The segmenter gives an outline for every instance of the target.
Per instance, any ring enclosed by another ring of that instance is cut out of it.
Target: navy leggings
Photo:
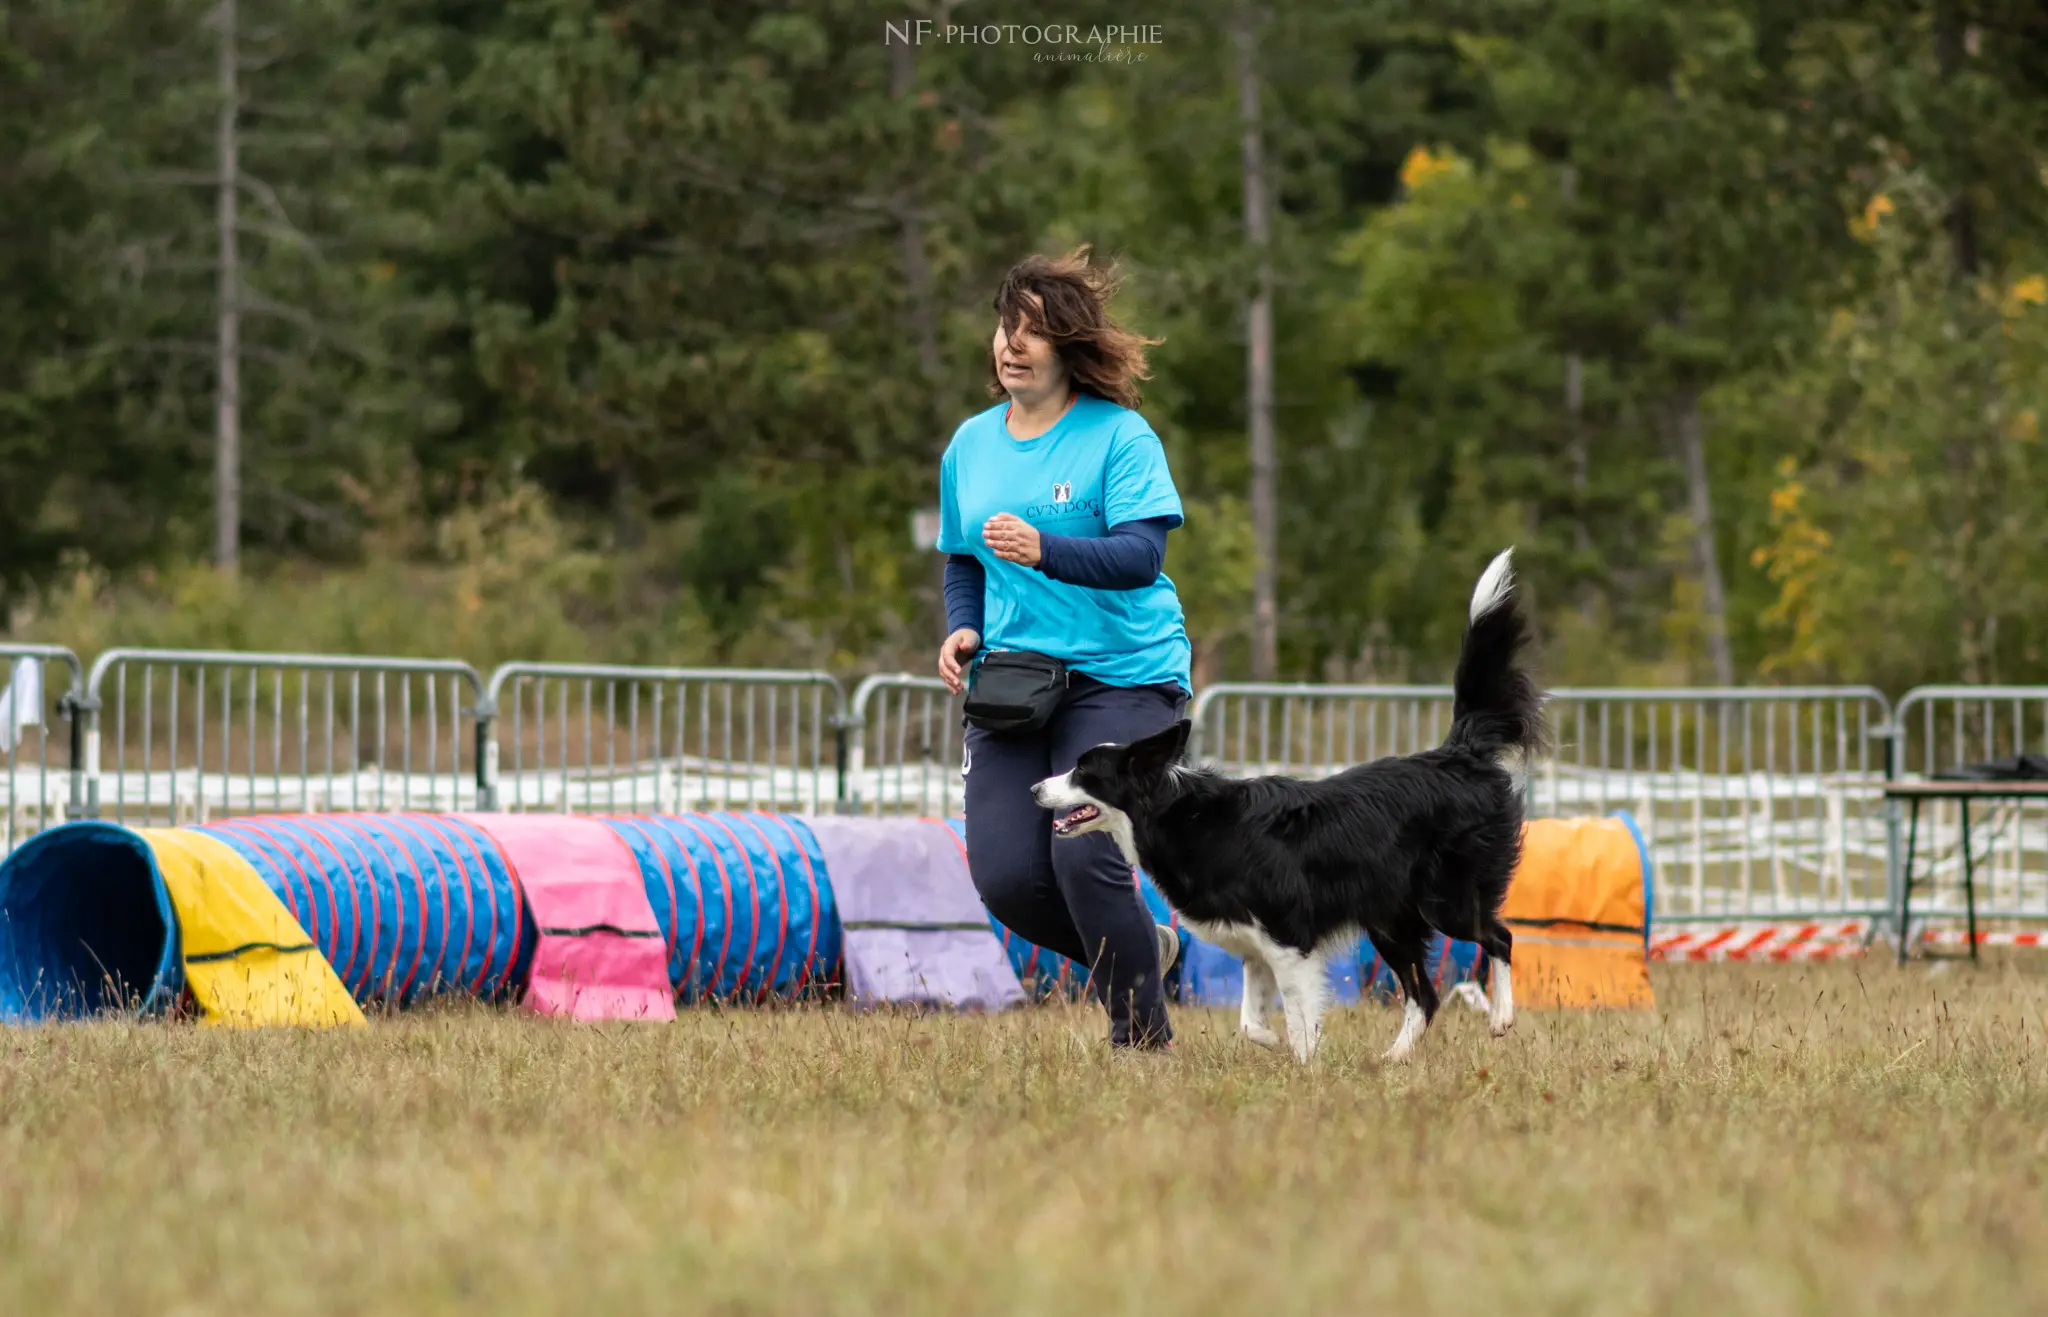
[[[1116,688],[1075,673],[1062,705],[1044,728],[1033,732],[994,734],[969,726],[964,734],[966,839],[972,878],[986,907],[1011,930],[1090,969],[1090,989],[1109,1013],[1112,1045],[1163,1046],[1170,1038],[1154,920],[1138,889],[1132,867],[1107,832],[1062,839],[1052,836],[1050,812],[1040,808],[1029,794],[1033,784],[1071,769],[1082,752],[1105,742],[1127,743],[1168,727],[1180,717],[1188,696],[1177,684]]]

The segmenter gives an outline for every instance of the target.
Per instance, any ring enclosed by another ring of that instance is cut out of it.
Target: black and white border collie
[[[1521,663],[1529,632],[1513,588],[1510,549],[1495,558],[1476,583],[1454,680],[1453,719],[1444,743],[1434,749],[1360,765],[1319,781],[1273,776],[1237,780],[1179,763],[1192,727],[1188,720],[1130,745],[1105,745],[1085,751],[1071,771],[1032,788],[1061,838],[1107,830],[1197,935],[1244,958],[1241,1032],[1259,1044],[1279,1043],[1265,1019],[1277,989],[1292,1050],[1305,1063],[1315,1051],[1328,998],[1327,959],[1364,933],[1396,974],[1405,998],[1403,1022],[1385,1060],[1407,1061],[1440,1004],[1424,960],[1432,930],[1480,945],[1490,958],[1489,1022],[1496,1037],[1512,1028],[1511,934],[1497,914],[1521,850],[1523,813],[1514,779],[1502,761],[1512,751],[1533,755],[1548,745],[1540,691]]]

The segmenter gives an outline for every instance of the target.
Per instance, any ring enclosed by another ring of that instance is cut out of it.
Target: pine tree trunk
[[[909,295],[911,327],[916,343],[920,368],[928,382],[935,386],[942,372],[933,281],[922,225],[913,198],[904,198],[898,211],[899,243],[904,280]],[[915,55],[913,47],[901,41],[889,44],[891,96],[898,101],[908,99],[915,87]]]
[[[1947,220],[1955,271],[1959,279],[1967,279],[1976,273],[1979,262],[1974,212],[1966,193],[1958,186]],[[1938,71],[1944,85],[1951,84],[1963,58],[1966,38],[1963,16],[1954,2],[1936,5],[1934,20],[1934,40]]]
[[[1568,430],[1568,458],[1571,470],[1574,550],[1580,562],[1574,573],[1584,573],[1584,565],[1592,561],[1589,446],[1584,424],[1584,361],[1577,349],[1567,352],[1565,362],[1564,399]],[[1596,613],[1595,584],[1590,575],[1579,575],[1576,607],[1582,621],[1590,626]],[[1562,167],[1561,194],[1568,206],[1577,201],[1577,166],[1568,163]]]
[[[1670,417],[1675,446],[1682,460],[1688,487],[1688,512],[1692,527],[1693,555],[1701,592],[1701,607],[1707,652],[1715,684],[1726,687],[1736,683],[1728,632],[1725,587],[1718,563],[1702,412],[1698,387],[1686,384],[1674,396]]]
[[[232,576],[238,569],[240,509],[240,422],[237,191],[239,183],[237,129],[239,101],[237,70],[237,0],[222,0],[218,13],[220,102],[217,135],[218,179],[218,332],[215,476],[215,558],[218,569]]]
[[[1585,574],[1585,565],[1593,561],[1593,542],[1591,533],[1590,456],[1583,418],[1583,357],[1576,350],[1566,356],[1565,401],[1569,431],[1568,455],[1571,468],[1574,551],[1580,561],[1574,572],[1579,575],[1576,591],[1576,608],[1582,622],[1590,627],[1596,615],[1596,586],[1591,574]]]
[[[611,510],[613,522],[614,543],[620,550],[634,550],[643,546],[645,537],[633,487],[632,477],[625,459],[622,455],[615,458],[611,473]]]
[[[943,363],[941,357],[934,283],[922,226],[913,198],[905,198],[897,213],[901,265],[909,301],[910,328],[914,339],[932,422],[932,453],[938,456],[949,438],[942,383]],[[915,87],[915,51],[906,41],[889,42],[891,96],[899,102],[910,97]],[[931,577],[930,605],[938,632],[946,632],[944,590],[946,556],[938,553]]]
[[[1272,359],[1274,276],[1261,123],[1260,86],[1257,58],[1257,7],[1248,3],[1240,7],[1237,43],[1241,122],[1244,224],[1255,262],[1255,291],[1248,308],[1248,420],[1250,456],[1250,499],[1254,538],[1252,678],[1261,682],[1274,680],[1277,670],[1277,478]]]

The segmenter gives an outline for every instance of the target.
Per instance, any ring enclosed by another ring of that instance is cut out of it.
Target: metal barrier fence
[[[854,813],[952,817],[964,810],[964,791],[961,698],[950,693],[940,679],[899,673],[869,676],[857,686],[845,724],[844,809]]]
[[[1929,686],[1913,689],[1900,701],[1894,719],[1899,740],[1894,772],[1900,779],[1923,778],[1965,765],[2027,753],[2048,754],[2048,687]],[[1979,920],[2048,918],[2048,801],[1982,801],[1971,805],[1971,834]],[[1954,801],[1922,802],[1915,861],[1914,922],[1963,914],[1960,808]]]
[[[69,817],[164,825],[253,812],[420,808],[654,812],[735,809],[955,816],[964,808],[960,703],[934,676],[869,676],[851,696],[827,673],[506,663],[486,681],[461,660],[133,649],[107,651],[87,671],[61,646],[0,645],[0,852]],[[1658,921],[1887,917],[1895,907],[1903,839],[1899,811],[1884,805],[1883,782],[2024,752],[2048,753],[2048,687],[1920,687],[1892,708],[1869,687],[1556,691],[1548,699],[1556,751],[1527,769],[1523,787],[1536,817],[1633,812],[1654,855]],[[1196,757],[1225,773],[1318,775],[1439,744],[1450,726],[1449,687],[1227,684],[1205,687],[1192,704]],[[1982,802],[1972,815],[1982,919],[2048,919],[2048,803]],[[1960,825],[1954,804],[1924,804],[1917,866],[1929,919],[1960,913]]]
[[[822,672],[626,667],[508,662],[491,673],[479,731],[486,744],[486,809],[651,812],[740,809],[814,813],[834,807],[840,794],[839,729],[845,699],[837,680]]]
[[[1402,686],[1224,683],[1203,688],[1189,709],[1195,728],[1190,754],[1218,770],[1233,775],[1290,774],[1311,777],[1327,776],[1349,766],[1392,755],[1408,754],[1438,745],[1448,730],[1453,696],[1449,686]]]
[[[1677,921],[1882,915],[1890,906],[1890,840],[1883,792],[1889,707],[1882,693],[1866,688],[1787,688],[1783,689],[1557,690],[1545,709],[1557,743],[1553,754],[1532,767],[1524,783],[1531,815],[1565,817],[1631,810],[1657,865],[1655,919]],[[1439,744],[1450,728],[1450,688],[1221,684],[1203,689],[1194,703],[1200,757],[1223,772],[1322,775],[1382,756],[1410,753]]]
[[[82,663],[72,651],[61,647],[30,644],[0,644],[0,759],[6,770],[0,784],[0,854],[41,830],[86,813],[84,686]],[[62,722],[66,734],[52,738],[51,728]]]
[[[98,656],[86,681],[91,728],[86,739],[88,808],[97,816],[135,825],[173,825],[230,815],[283,811],[474,808],[480,794],[475,755],[466,762],[464,749],[483,682],[472,667],[457,660],[186,650],[115,649]]]

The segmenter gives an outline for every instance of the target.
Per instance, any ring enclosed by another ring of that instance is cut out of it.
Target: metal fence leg
[[[99,740],[97,717],[99,702],[86,691],[75,688],[66,695],[63,703],[69,726],[70,758],[70,816],[74,819],[94,819],[98,818],[99,790],[98,760]]]
[[[1866,942],[1873,940],[1879,929],[1887,929],[1904,958],[1906,930],[1900,917],[1905,877],[1898,800],[1888,799],[1885,805],[1886,849],[1886,896],[1883,916],[1872,920],[1871,937]],[[1896,722],[1874,729],[1884,746],[1884,780],[1888,783],[1896,780],[1898,775],[1899,739],[1902,729]]]
[[[835,811],[840,815],[847,815],[854,812],[850,795],[852,785],[850,768],[853,751],[854,725],[847,715],[841,714],[835,726]]]
[[[475,723],[475,745],[474,749],[477,799],[477,809],[482,812],[493,812],[497,810],[498,747],[494,710],[482,702],[472,712]]]
[[[847,815],[859,815],[863,811],[862,784],[866,769],[866,719],[864,709],[844,715],[837,730],[839,813]]]

